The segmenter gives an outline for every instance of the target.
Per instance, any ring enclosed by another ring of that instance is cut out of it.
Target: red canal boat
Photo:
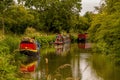
[[[86,37],[87,33],[83,34],[82,33],[78,34],[78,40],[77,38],[78,43],[85,43],[86,41]]]
[[[32,56],[40,54],[39,53],[40,45],[35,41],[37,40],[30,38],[26,37],[22,39],[20,43],[20,44],[19,48],[20,46],[19,50],[20,48],[20,53],[21,53]]]

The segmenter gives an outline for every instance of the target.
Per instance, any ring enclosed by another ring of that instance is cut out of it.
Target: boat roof
[[[20,41],[23,42],[30,42],[35,43],[35,39],[29,37],[25,37]]]

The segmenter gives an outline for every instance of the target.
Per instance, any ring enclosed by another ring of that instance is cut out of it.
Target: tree
[[[91,24],[91,27],[88,29],[90,38],[93,43],[95,43],[94,48],[95,51],[97,51],[107,54],[112,54],[116,55],[114,57],[116,58],[116,56],[119,57],[120,55],[120,49],[119,51],[120,46],[118,44],[120,41],[120,36],[119,38],[120,32],[120,15],[119,17],[120,13],[120,7],[118,5],[120,4],[119,0],[104,0],[106,1],[106,5],[102,11],[103,11],[103,12],[96,15],[94,17]]]
[[[117,9],[120,10],[120,8],[115,9],[117,8],[114,6],[118,6],[120,2],[119,0],[105,0],[107,6],[106,6],[108,14],[112,14],[112,13],[116,12]]]
[[[5,15],[4,14],[7,9],[12,5],[14,4],[14,0],[1,0],[0,3],[0,9],[1,13],[0,11],[1,18],[0,19],[2,20],[0,20],[2,24],[2,25],[3,35],[4,33],[4,26],[5,28],[4,21]]]
[[[46,32],[50,32],[52,29],[52,32],[60,32],[62,30],[68,31],[68,33],[73,26],[74,28],[74,25],[71,25],[72,20],[73,21],[72,19],[74,19],[73,16],[75,15],[79,16],[79,13],[81,9],[81,3],[80,5],[81,0],[23,0],[19,0],[19,3],[22,3],[24,1],[25,3],[24,5],[28,8],[35,10],[39,13],[39,22],[43,21],[42,22],[43,24],[42,26],[43,30],[48,31]]]
[[[12,31],[14,33],[19,34],[24,33],[25,29],[30,26],[34,23],[34,16],[28,12],[30,11],[26,9],[22,6],[13,6],[7,10],[5,14],[6,16],[5,22],[6,30],[8,31]]]

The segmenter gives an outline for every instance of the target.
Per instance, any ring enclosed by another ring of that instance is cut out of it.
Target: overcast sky
[[[86,13],[84,12],[90,11],[94,11],[94,9],[95,11],[94,6],[99,6],[100,5],[100,1],[102,0],[82,0],[82,4],[81,2],[82,6],[82,9],[80,14],[83,15]]]

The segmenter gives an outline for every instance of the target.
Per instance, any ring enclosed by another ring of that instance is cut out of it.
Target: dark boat
[[[34,39],[26,37],[27,38],[23,38],[20,43],[20,49],[19,47],[20,53],[30,56],[35,56],[39,54],[40,46],[38,42]]]
[[[77,42],[80,43],[85,43],[86,41],[86,33],[84,34],[78,34],[78,37]]]

